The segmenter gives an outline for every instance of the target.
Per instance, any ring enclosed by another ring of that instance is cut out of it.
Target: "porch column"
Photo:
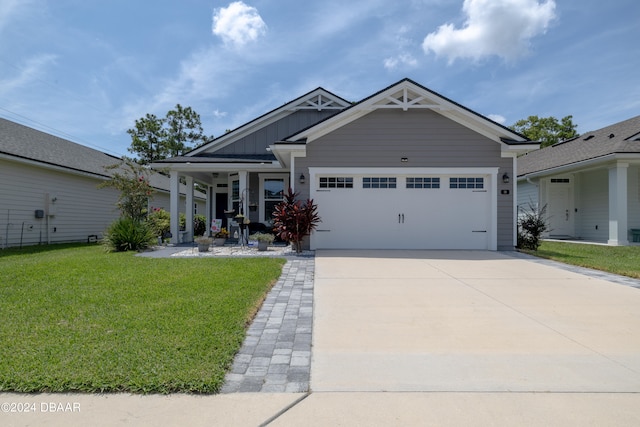
[[[248,171],[239,171],[238,178],[239,176],[239,187],[241,202],[242,206],[239,208],[248,219],[249,216],[248,205],[249,193]]]
[[[185,230],[188,234],[185,244],[187,242],[192,242],[194,238],[194,228],[193,224],[194,218],[194,188],[193,177],[189,176],[186,176],[186,197],[185,218],[186,222],[185,226]]]
[[[618,246],[628,245],[627,228],[628,228],[627,211],[627,173],[629,164],[620,162],[609,169],[609,237],[608,244]]]
[[[179,204],[180,194],[179,175],[177,171],[171,171],[170,176],[170,226],[171,238],[170,242],[176,245],[179,241]]]
[[[211,229],[212,219],[214,219],[215,205],[215,196],[213,192],[214,187],[210,185],[207,186],[206,209],[206,230],[205,235],[210,235]]]

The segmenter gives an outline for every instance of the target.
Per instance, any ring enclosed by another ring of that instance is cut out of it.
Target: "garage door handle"
[[[473,233],[485,233],[488,231],[484,230],[472,230]]]
[[[404,225],[404,214],[402,214],[402,222]]]
[[[404,222],[404,214],[398,214],[398,222],[399,224],[403,224]]]

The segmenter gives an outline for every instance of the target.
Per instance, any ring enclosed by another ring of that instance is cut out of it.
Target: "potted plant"
[[[219,231],[214,234],[214,241],[213,239],[214,246],[224,246],[225,243],[227,238],[229,237],[229,233],[227,229],[227,228],[222,227]]]
[[[258,242],[258,251],[267,251],[268,245],[274,241],[275,237],[274,234],[257,232],[249,236],[249,240]]]
[[[209,248],[209,247],[213,241],[213,238],[205,236],[198,236],[200,237],[196,237],[195,242],[197,243],[199,252],[208,252]]]

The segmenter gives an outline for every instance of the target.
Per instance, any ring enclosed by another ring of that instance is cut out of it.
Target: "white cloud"
[[[498,124],[503,124],[506,122],[506,118],[504,116],[496,114],[490,114],[486,116],[495,122],[500,123]]]
[[[407,53],[402,53],[394,57],[389,57],[384,60],[384,67],[389,70],[393,70],[401,66],[405,66],[410,68],[417,67],[417,61],[411,54]]]
[[[0,94],[5,94],[18,89],[27,87],[37,80],[44,76],[46,68],[51,64],[55,63],[57,56],[50,54],[43,54],[29,58],[23,66],[15,67],[20,72],[17,75],[4,80],[0,79]]]
[[[226,8],[219,8],[214,11],[212,30],[213,34],[222,38],[225,44],[236,46],[242,46],[257,39],[266,33],[267,27],[256,8],[247,5],[241,1],[237,1],[229,4]]]
[[[528,52],[529,41],[537,35],[545,33],[550,23],[555,17],[555,0],[550,0],[540,3],[536,0],[465,0],[463,6],[466,19],[462,28],[458,29],[449,23],[440,26],[437,31],[427,35],[423,42],[423,50],[428,54],[431,50],[438,56],[447,56],[450,64],[458,58],[469,58],[475,60],[490,56],[497,56],[510,61]]]
[[[220,111],[219,109],[215,109],[212,113],[213,117],[217,118],[217,119],[226,117],[227,116],[227,112]]]

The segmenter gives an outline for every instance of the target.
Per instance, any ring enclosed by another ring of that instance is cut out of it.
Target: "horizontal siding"
[[[308,176],[308,167],[495,167],[499,167],[499,178],[506,172],[514,183],[511,158],[502,158],[499,144],[431,110],[410,110],[391,109],[375,111],[312,142],[307,145],[307,157],[296,159],[295,177],[303,173]],[[498,228],[497,232],[498,248],[502,249],[513,248],[514,242],[513,193],[511,184],[498,184]],[[304,198],[309,197],[309,183],[296,188]],[[500,189],[511,189],[508,195],[500,195]],[[409,158],[407,163],[400,162],[403,157]]]
[[[579,237],[588,240],[602,242],[606,242],[609,236],[608,215],[608,171],[605,169],[581,174],[578,202],[579,227],[578,231]]]
[[[12,162],[0,159],[0,248],[10,246],[27,245],[47,243],[47,218],[35,219],[35,210],[45,209],[45,192],[58,198],[55,204],[55,215],[48,218],[49,242],[54,243],[77,241],[86,241],[89,235],[102,236],[104,231],[110,223],[119,217],[119,212],[116,207],[119,192],[111,188],[98,189],[97,186],[103,181],[99,179]],[[165,193],[156,193],[150,205],[169,209],[169,196]],[[199,202],[204,213],[204,202]],[[182,211],[185,203],[181,203]]]
[[[539,202],[539,196],[538,187],[534,184],[527,182],[519,182],[518,185],[518,193],[517,197],[519,210],[528,209],[530,205],[537,206]]]

